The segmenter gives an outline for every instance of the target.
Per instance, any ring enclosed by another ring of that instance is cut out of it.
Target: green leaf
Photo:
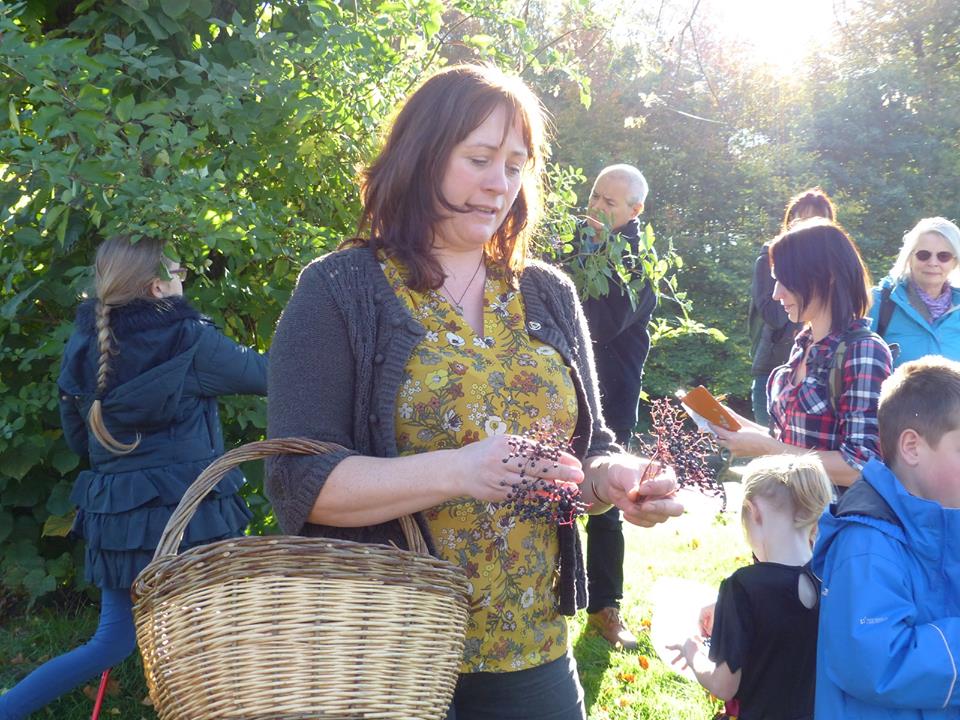
[[[14,452],[6,451],[0,459],[0,474],[12,477],[18,480],[22,479],[32,467],[39,464],[40,458],[32,457],[29,453],[23,452]]]
[[[70,206],[64,206],[66,209],[62,216],[57,228],[57,238],[62,248],[66,244],[66,233],[70,216]]]
[[[161,0],[160,5],[164,13],[170,18],[175,20],[182,16],[189,8],[190,2],[189,0]]]
[[[13,517],[11,513],[0,508],[0,543],[2,543],[11,533],[13,529]]]
[[[15,98],[11,97],[8,103],[8,111],[10,123],[17,134],[20,134],[21,130],[19,120]]]
[[[62,213],[67,209],[67,205],[58,205],[47,209],[44,215],[44,226],[48,233],[52,232]]]
[[[0,317],[8,321],[13,319],[16,314],[17,310],[21,303],[31,295],[44,281],[41,280],[34,283],[30,286],[16,295],[5,303],[0,310]],[[2,463],[0,463],[0,470],[2,470]]]
[[[42,531],[42,536],[47,537],[67,537],[72,529],[76,515],[76,510],[73,510],[64,515],[50,515],[45,522]]]
[[[193,2],[189,3],[191,12],[202,19],[206,19],[210,16],[212,8],[212,4],[210,0],[193,0]]]
[[[122,0],[124,4],[136,10],[143,12],[147,11],[149,8],[149,4],[148,0]]]
[[[58,557],[52,560],[47,560],[46,567],[48,574],[59,580],[63,580],[73,575],[75,571],[75,564],[69,552],[64,552]]]
[[[134,96],[131,94],[125,96],[118,101],[114,109],[116,117],[122,122],[126,122],[130,120],[132,113],[132,111],[136,104]]]
[[[13,234],[13,238],[16,243],[28,247],[34,247],[42,243],[42,239],[38,230],[33,227],[22,227]]]
[[[79,457],[75,454],[64,444],[58,444],[55,449],[50,458],[51,463],[57,471],[64,475],[75,469],[79,463]],[[48,505],[48,510],[55,513],[63,511],[50,508]],[[67,495],[70,495],[68,490]]]
[[[166,39],[170,36],[168,32],[162,28],[157,20],[145,12],[140,12],[139,17],[157,40],[162,40]],[[125,2],[129,2],[133,0],[125,0]]]
[[[30,606],[38,598],[43,595],[56,589],[56,581],[54,577],[47,574],[45,569],[37,569],[29,571],[21,582],[23,586],[30,596]]]

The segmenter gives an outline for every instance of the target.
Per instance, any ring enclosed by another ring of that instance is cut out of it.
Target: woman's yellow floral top
[[[460,446],[498,433],[521,434],[535,424],[562,430],[569,440],[577,420],[577,399],[569,369],[554,348],[528,337],[521,295],[497,268],[488,266],[484,290],[484,334],[478,337],[454,307],[438,291],[414,292],[405,285],[401,265],[381,258],[383,269],[396,294],[427,331],[406,366],[398,397],[396,425],[399,453],[410,454]],[[556,585],[559,551],[556,526],[542,520],[520,520],[508,508],[472,499],[456,499],[424,512],[440,556],[464,568],[470,585],[471,605],[462,672],[513,671],[541,665],[564,655],[567,645],[566,621],[559,613]]]

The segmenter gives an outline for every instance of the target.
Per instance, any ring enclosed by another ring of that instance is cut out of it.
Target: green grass
[[[658,577],[680,576],[716,587],[722,578],[749,560],[749,553],[743,541],[738,516],[729,513],[717,519],[705,514],[689,515],[649,530],[626,526],[627,554],[623,616],[640,638],[640,648],[634,652],[617,651],[584,626],[585,617],[582,612],[571,622],[571,637],[587,699],[589,720],[710,720],[719,707],[700,687],[672,672],[657,657],[643,628],[651,618],[651,588]],[[7,618],[0,630],[0,690],[6,690],[40,663],[85,641],[97,626],[96,603],[73,601],[56,607],[47,607],[25,616]],[[152,720],[157,717],[151,707],[143,703],[147,693],[138,656],[133,657],[113,671],[117,682],[108,695],[101,717],[128,720]],[[88,682],[85,693],[78,689],[31,717],[39,719],[88,720],[97,679]],[[733,497],[729,506],[739,509],[739,502]]]
[[[640,646],[634,653],[617,650],[584,626],[585,618],[582,613],[575,618],[571,633],[590,720],[710,720],[720,707],[699,685],[676,674],[657,657],[644,628],[652,619],[651,590],[657,579],[663,577],[681,577],[715,587],[737,567],[749,562],[749,551],[743,539],[738,514],[727,513],[717,519],[704,514],[688,515],[651,529],[626,526],[625,596],[621,611],[626,623],[638,636]],[[739,509],[739,500],[731,498],[730,507]]]

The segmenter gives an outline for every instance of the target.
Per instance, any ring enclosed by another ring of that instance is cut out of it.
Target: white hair
[[[908,232],[903,237],[903,244],[889,274],[893,279],[898,280],[910,278],[910,258],[914,251],[921,236],[928,233],[937,233],[947,240],[955,256],[960,260],[960,229],[957,225],[943,217],[923,218]],[[960,262],[948,276],[948,280],[952,286],[960,284]]]
[[[642,173],[634,166],[627,164],[616,164],[604,168],[598,175],[597,180],[608,175],[614,175],[628,180],[630,187],[630,194],[627,199],[629,205],[644,204],[648,193],[648,184]]]

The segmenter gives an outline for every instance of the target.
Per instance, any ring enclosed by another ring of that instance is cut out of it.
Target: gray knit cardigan
[[[311,524],[306,520],[330,472],[343,458],[356,454],[380,457],[397,457],[395,409],[403,371],[414,349],[426,332],[392,290],[373,252],[368,247],[341,250],[315,260],[302,271],[293,295],[281,316],[271,348],[268,387],[268,438],[307,437],[340,444],[344,450],[321,456],[284,456],[267,461],[266,491],[284,533],[406,546],[397,520],[366,527],[345,528]],[[556,348],[572,372],[578,400],[578,416],[572,444],[578,458],[606,455],[619,450],[602,419],[588,332],[573,284],[563,273],[539,261],[530,261],[519,279],[529,335]],[[560,610],[569,615],[586,604],[585,575],[577,531],[560,526]],[[415,516],[432,549],[432,540],[422,516]]]

